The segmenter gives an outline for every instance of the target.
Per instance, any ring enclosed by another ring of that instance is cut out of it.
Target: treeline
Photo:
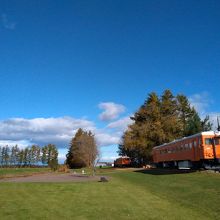
[[[7,167],[11,166],[18,167],[39,166],[41,165],[48,166],[54,169],[55,169],[58,164],[58,151],[55,145],[51,144],[49,144],[43,147],[42,147],[35,145],[30,146],[32,147],[27,147],[23,149],[21,149],[16,145],[12,147],[6,146],[0,146],[0,166],[3,167]]]
[[[120,144],[118,154],[124,156],[129,156],[134,164],[138,165],[142,165],[147,163],[152,160],[152,148],[161,144],[170,142],[176,139],[187,136],[195,134],[199,132],[204,131],[211,130],[212,125],[209,121],[208,115],[203,121],[199,116],[198,112],[191,106],[189,101],[186,96],[181,94],[174,96],[170,90],[165,90],[160,98],[155,92],[150,93],[142,106],[138,110],[131,118],[133,122],[124,133]]]

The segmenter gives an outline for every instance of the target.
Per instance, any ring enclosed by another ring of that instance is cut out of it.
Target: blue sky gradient
[[[197,108],[201,115],[210,114],[213,119],[220,113],[220,106],[219,88],[220,80],[220,27],[220,2],[216,0],[202,1],[161,1],[155,0],[121,1],[108,0],[102,1],[59,1],[53,0],[30,1],[26,0],[16,1],[7,1],[1,0],[0,14],[1,18],[0,27],[0,95],[1,99],[0,120],[0,137],[2,141],[17,141],[28,140],[32,143],[32,135],[36,136],[36,128],[27,134],[27,126],[15,130],[11,129],[16,122],[5,123],[8,119],[19,118],[27,120],[41,118],[62,118],[66,116],[80,120],[87,120],[93,124],[93,131],[118,138],[122,133],[124,127],[110,128],[108,124],[126,118],[125,126],[128,121],[128,116],[135,112],[143,102],[149,92],[154,91],[160,94],[167,88],[171,89],[174,94],[181,93],[186,94]],[[125,107],[126,111],[116,114],[117,118],[103,121],[98,116],[104,111],[99,107],[99,103],[111,103],[121,104]],[[103,159],[116,157],[117,140],[102,146]],[[62,143],[55,140],[64,153],[68,142],[67,138]],[[20,131],[19,135],[13,136],[3,132],[6,125],[10,134]],[[47,134],[47,124],[40,130]],[[38,143],[47,142],[46,137]],[[76,129],[74,125],[73,135]],[[40,139],[34,139],[36,143]]]

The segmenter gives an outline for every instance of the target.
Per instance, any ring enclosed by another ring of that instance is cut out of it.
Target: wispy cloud
[[[70,117],[60,117],[58,118],[36,118],[32,119],[18,118],[13,118],[6,120],[0,121],[0,145],[14,144],[20,143],[22,146],[27,145],[35,144],[44,145],[50,143],[55,143],[58,147],[63,148],[67,147],[71,139],[79,128],[86,130],[91,130],[95,135],[98,146],[108,146],[114,144],[119,144],[121,132],[112,130],[108,128],[101,129],[96,127],[95,123],[91,121],[83,119],[78,119]]]
[[[209,115],[210,122],[212,123],[213,130],[217,130],[217,118],[218,116],[220,121],[220,112],[211,112],[207,115]]]
[[[132,124],[133,121],[129,118],[131,117],[129,116],[122,118],[116,121],[112,122],[107,125],[108,128],[112,128],[118,130],[123,131],[127,129],[128,125]]]
[[[212,98],[208,92],[201,92],[203,93],[198,93],[193,95],[189,97],[189,100],[192,106],[194,106],[197,111],[199,114],[201,118],[205,118],[208,114],[209,118],[209,119],[213,126],[212,126],[213,128],[211,129],[216,130],[217,128],[217,117],[220,117],[220,112],[215,112],[209,111],[210,107],[214,102]]]
[[[62,147],[62,146],[67,144],[78,129],[78,128],[82,128],[86,130],[96,130],[93,122],[83,119],[77,119],[69,117],[61,117],[59,118],[36,118],[32,119],[16,118],[0,121],[0,140],[10,140],[15,141],[24,140],[28,140],[32,143],[36,143],[41,145],[49,143],[53,143],[58,145]]]
[[[9,20],[7,15],[6,14],[2,14],[1,17],[1,22],[3,27],[10,30],[14,30],[16,26],[16,23]]]
[[[112,149],[112,146],[116,147],[120,143],[121,137],[124,131],[131,122],[130,117],[128,116],[120,118],[120,114],[121,114],[126,110],[125,106],[111,102],[107,102],[105,103],[100,103],[99,108],[104,110],[100,115],[100,119],[108,122],[108,124],[101,128],[93,121],[84,118],[62,117],[40,118],[34,118],[30,119],[24,118],[11,118],[0,121],[0,146],[6,146],[4,145],[12,146],[17,145],[22,148],[36,144],[43,146],[50,143],[54,144],[58,147],[59,151],[59,161],[63,162],[71,139],[75,134],[79,128],[92,131],[95,136],[97,144],[100,148],[108,149]],[[112,152],[111,155],[116,156],[115,148],[114,150],[114,155]],[[107,153],[106,157],[110,156]]]
[[[28,140],[15,140],[17,141],[13,140],[0,140],[0,146],[7,146],[11,147],[16,145],[20,148],[24,148],[31,145],[31,144],[35,144],[33,143],[32,143]]]
[[[104,110],[99,116],[100,120],[105,121],[110,121],[118,118],[120,114],[125,112],[126,109],[125,106],[121,105],[122,104],[117,104],[113,102],[102,102],[104,103],[100,103],[99,106],[100,109]]]
[[[212,103],[213,101],[210,96],[208,92],[203,92],[201,93],[193,94],[193,95],[189,97],[189,100],[192,106],[198,111],[201,116],[204,116],[207,112],[209,107]]]

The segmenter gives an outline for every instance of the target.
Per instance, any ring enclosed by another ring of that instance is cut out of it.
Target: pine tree
[[[168,142],[172,141],[175,139],[181,137],[181,128],[180,124],[179,124],[177,103],[175,98],[173,95],[170,90],[165,90],[162,96],[161,103],[161,120],[163,128],[163,130],[165,134],[165,140],[163,141]]]
[[[165,138],[165,136],[162,125],[161,120],[161,106],[160,101],[156,93],[151,93],[148,97],[145,102],[135,114],[134,117],[131,118],[134,122],[123,135],[119,150],[119,155],[126,155],[130,157],[133,163],[139,165],[144,164],[152,158],[151,152],[153,147],[162,143]]]
[[[127,130],[124,133],[121,140],[118,151],[119,155],[128,156],[131,158],[132,162],[141,165],[151,160],[151,156],[152,148],[161,144],[172,141],[175,139],[194,134],[206,130],[210,130],[211,124],[207,116],[204,120],[201,120],[198,114],[192,106],[191,108],[189,101],[186,96],[182,95],[178,95],[175,97],[170,90],[165,90],[161,98],[159,99],[156,93],[150,93],[144,103],[134,115],[131,119],[133,120],[133,124],[129,126]]]
[[[178,112],[180,122],[181,130],[182,133],[181,136],[186,136],[187,134],[187,127],[190,119],[193,115],[194,110],[193,109],[190,105],[189,101],[185,95],[180,94],[176,96]]]

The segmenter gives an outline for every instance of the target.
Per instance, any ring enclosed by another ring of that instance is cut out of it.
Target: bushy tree
[[[134,164],[141,165],[146,163],[151,160],[152,156],[151,153],[153,147],[160,145],[166,142],[169,142],[182,137],[187,136],[203,131],[211,130],[211,124],[208,117],[203,120],[202,121],[195,109],[191,107],[187,97],[181,94],[175,97],[170,90],[165,90],[160,98],[154,92],[150,93],[144,103],[134,115],[132,118],[133,122],[124,133],[121,140],[118,151],[119,155],[124,155],[129,156]]]
[[[71,168],[79,168],[86,167],[93,168],[94,166],[95,161],[97,157],[98,153],[97,144],[96,146],[95,138],[91,131],[87,132],[88,131],[84,131],[80,128],[72,139],[70,143],[68,154],[66,156],[66,164]]]

